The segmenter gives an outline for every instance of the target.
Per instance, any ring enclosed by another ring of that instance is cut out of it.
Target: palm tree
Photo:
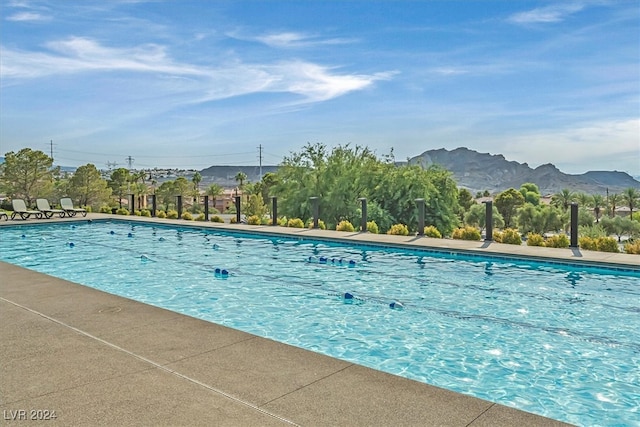
[[[217,197],[223,194],[223,188],[219,185],[215,183],[212,183],[206,190],[206,194],[212,198],[213,206],[215,209],[216,205],[216,201]]]
[[[619,194],[615,193],[608,196],[608,203],[612,219],[615,215],[616,207],[620,204],[622,200],[622,196]]]
[[[202,176],[197,170],[192,177],[192,183],[193,181],[196,192],[199,192],[199,185],[202,180]]]
[[[622,194],[622,198],[630,210],[630,218],[633,219],[633,209],[638,205],[640,198],[640,194],[637,189],[631,187],[624,190]]]
[[[596,219],[596,223],[599,223],[599,218],[601,210],[601,208],[604,204],[604,199],[602,195],[598,194],[594,194],[591,201]]]
[[[565,188],[560,191],[562,192],[552,195],[552,202],[555,206],[562,207],[564,211],[567,211],[570,205],[575,199],[575,193],[571,192],[570,190]]]
[[[239,188],[242,189],[244,185],[244,183],[247,179],[247,174],[243,172],[239,171],[235,176],[236,183],[237,182],[239,182]]]
[[[588,207],[592,204],[593,200],[591,195],[590,195],[586,193],[582,192],[580,193],[579,193],[574,196],[574,200],[582,207]]]

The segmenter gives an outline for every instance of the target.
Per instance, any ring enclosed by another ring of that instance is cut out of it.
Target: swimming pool
[[[441,253],[366,246],[357,247],[327,242],[160,226],[137,223],[93,222],[2,227],[0,243],[0,259],[105,291],[378,369],[568,422],[583,425],[633,425],[639,423],[640,367],[640,274],[632,272],[453,255]]]

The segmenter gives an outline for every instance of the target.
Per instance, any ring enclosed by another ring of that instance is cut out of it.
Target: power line
[[[263,174],[262,165],[262,161],[263,157],[262,154],[263,148],[261,144],[260,144],[258,148],[259,148],[259,172],[260,180],[262,180]]]

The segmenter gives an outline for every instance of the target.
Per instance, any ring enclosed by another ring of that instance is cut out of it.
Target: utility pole
[[[54,156],[53,158],[53,142],[54,141],[50,140],[50,156],[53,161]]]
[[[263,148],[261,144],[260,144],[258,148],[259,148],[259,172],[260,180],[262,180],[263,173],[262,168],[262,157],[263,159],[262,152]]]
[[[129,171],[131,171],[133,163],[135,159],[130,156],[129,155],[126,159],[128,163],[128,167]]]

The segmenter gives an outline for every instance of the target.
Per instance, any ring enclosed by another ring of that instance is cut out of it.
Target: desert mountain
[[[429,150],[408,160],[412,164],[421,164],[426,167],[436,164],[452,172],[459,187],[467,188],[473,193],[486,190],[493,194],[512,188],[518,189],[523,183],[532,182],[538,186],[542,194],[548,194],[557,193],[566,188],[574,192],[585,192],[591,194],[606,194],[607,190],[611,193],[618,193],[627,188],[631,187],[640,189],[640,182],[624,172],[612,171],[592,171],[577,175],[563,173],[551,164],[542,165],[534,169],[525,164],[506,160],[503,155],[494,155],[487,153],[481,153],[462,147],[449,151],[445,149]]]

